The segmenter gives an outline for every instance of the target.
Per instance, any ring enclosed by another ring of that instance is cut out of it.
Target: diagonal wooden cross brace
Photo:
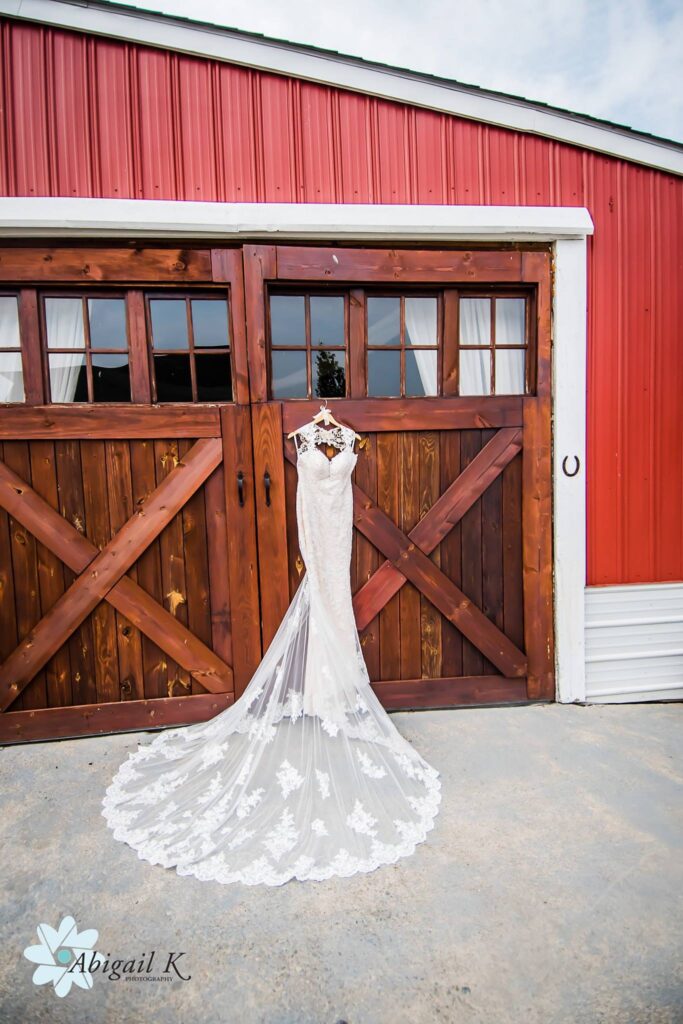
[[[71,569],[80,575],[0,667],[0,709],[5,710],[58,648],[102,599],[106,599],[156,644],[170,655],[210,692],[224,692],[233,688],[233,670],[125,573],[223,459],[220,439],[204,438],[199,440],[101,552],[1,461],[0,466],[0,505]]]
[[[495,435],[457,477],[408,535],[411,542],[428,555],[432,552],[522,448],[522,431],[520,427],[499,429]],[[354,610],[359,631],[364,629],[405,583],[406,577],[389,561],[385,561],[372,576],[354,595]]]
[[[379,577],[375,590],[371,590],[368,607],[372,612],[363,625],[371,621],[384,604],[377,601],[387,593],[387,600],[409,579],[434,606],[507,677],[521,677],[527,674],[527,659],[523,653],[427,556],[521,448],[521,430],[516,427],[501,429],[449,488],[407,537],[358,485],[353,485],[354,507],[354,525],[387,559],[362,590]],[[297,457],[287,448],[286,457],[295,465]]]

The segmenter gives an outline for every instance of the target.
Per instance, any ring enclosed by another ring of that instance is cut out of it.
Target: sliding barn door
[[[25,403],[0,408],[0,741],[11,742],[183,724],[212,717],[239,697],[261,657],[251,429],[245,344],[241,251],[43,249],[13,251],[0,272],[20,279],[16,287],[1,288],[6,315],[16,309],[23,354]]]
[[[412,708],[549,699],[554,695],[551,554],[549,258],[545,252],[429,252],[253,246],[244,250],[263,641],[268,646],[305,569],[297,543],[295,449],[286,435],[317,412],[324,397],[336,415],[362,435],[354,478],[354,535],[352,574],[356,619],[372,684],[387,708]]]

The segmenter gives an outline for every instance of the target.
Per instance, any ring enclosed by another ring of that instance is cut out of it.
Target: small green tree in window
[[[320,350],[316,355],[317,378],[315,388],[316,397],[345,397],[345,377],[344,368],[338,364],[334,353]]]

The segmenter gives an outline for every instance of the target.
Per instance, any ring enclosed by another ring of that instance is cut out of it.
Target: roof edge
[[[374,62],[329,50],[273,38],[106,0],[0,0],[0,15],[171,50],[288,76],[474,120],[512,130],[533,134],[678,175],[683,175],[683,144],[587,115],[580,114],[535,101],[419,72]]]

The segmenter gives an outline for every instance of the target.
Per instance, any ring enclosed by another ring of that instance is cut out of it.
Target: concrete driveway
[[[397,726],[442,773],[443,804],[435,829],[414,856],[365,876],[272,888],[207,884],[140,861],[129,847],[114,841],[100,814],[100,798],[117,766],[138,740],[132,734],[2,749],[2,963],[0,967],[0,1015],[3,1022],[162,1024],[179,1021],[284,1024],[420,1024],[426,1022],[653,1024],[683,1021],[683,752],[681,704],[582,707],[549,705],[397,714]],[[99,951],[124,960],[156,954],[150,978],[161,977],[170,952],[186,954],[175,963],[188,980],[144,980],[95,976],[92,991],[74,988],[63,999],[31,982],[33,967],[22,955],[42,922],[55,926],[71,914],[80,929],[97,928]]]

